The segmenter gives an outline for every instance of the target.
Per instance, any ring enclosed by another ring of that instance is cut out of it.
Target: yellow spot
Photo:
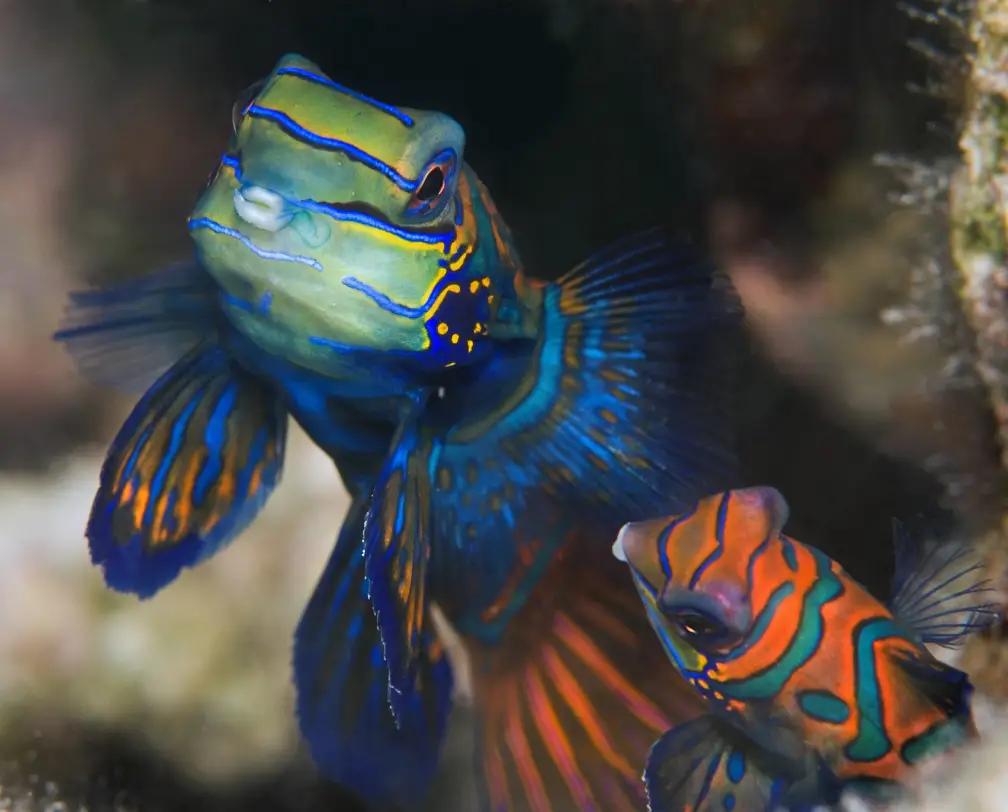
[[[487,298],[487,302],[488,304],[492,304],[494,300],[494,295],[490,294]]]
[[[724,700],[724,696],[722,693],[715,691],[713,695],[718,700]]]
[[[467,340],[467,351],[471,353],[474,347],[474,342],[470,339],[471,340]]]
[[[476,293],[479,288],[479,283],[477,280],[473,280],[470,284],[469,288],[471,293]]]
[[[474,334],[478,334],[477,335],[481,333],[483,328],[481,323],[477,322],[475,325],[474,330]]]
[[[457,362],[456,362],[453,361],[446,364],[446,368],[449,368],[455,366]]]
[[[445,335],[448,331],[448,327],[447,323],[441,322],[437,327],[437,331],[439,335]]]
[[[698,680],[697,683],[701,689],[705,690],[709,689],[709,685],[706,681],[702,680]]]
[[[485,277],[481,280],[482,284],[485,288],[490,286],[490,281],[491,281],[489,277]]]
[[[451,340],[452,344],[457,344],[460,339],[460,338],[459,334],[454,334],[451,336]]]

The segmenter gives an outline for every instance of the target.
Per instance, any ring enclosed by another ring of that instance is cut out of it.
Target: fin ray
[[[645,803],[640,770],[652,741],[675,720],[698,712],[696,700],[660,652],[647,643],[647,621],[631,587],[624,589],[603,560],[588,568],[579,555],[577,560],[561,560],[545,576],[528,599],[528,609],[512,621],[499,644],[475,650],[483,669],[476,688],[481,713],[476,768],[481,812],[634,812]]]
[[[893,529],[897,563],[893,583],[890,607],[893,614],[914,631],[923,642],[948,647],[960,646],[969,634],[986,627],[996,620],[998,609],[989,579],[981,577],[982,567],[970,546],[956,542],[940,544],[930,541],[926,550],[922,549],[925,539],[915,539],[903,523],[893,519]]]
[[[105,460],[87,528],[92,560],[103,568],[107,583],[115,589],[149,597],[176,578],[181,570],[202,561],[233,540],[256,516],[281,477],[288,416],[275,395],[258,381],[234,367],[223,350],[215,345],[197,345],[164,374],[138,402],[115,438]]]
[[[380,473],[365,522],[363,534],[366,578],[383,645],[389,674],[388,697],[392,713],[397,719],[413,693],[420,647],[425,629],[427,563],[431,547],[431,488],[427,464],[432,445],[423,437],[419,423],[421,404],[401,425],[392,443],[392,450]]]
[[[218,291],[211,277],[194,262],[173,265],[138,278],[71,293],[54,340],[65,345],[81,374],[92,383],[116,388],[129,393],[142,393],[175,362],[214,331],[219,315]]]
[[[712,267],[689,243],[662,229],[654,229],[612,244],[545,288],[543,333],[527,395],[484,434],[485,441],[496,441],[521,478],[531,486],[544,487],[574,505],[583,514],[621,523],[686,508],[702,496],[737,484],[738,468],[732,445],[732,381],[742,313],[741,304],[728,278]],[[623,486],[614,489],[611,484],[618,471]]]
[[[442,646],[432,631],[423,634],[418,662],[420,689],[401,707],[398,726],[387,703],[388,671],[366,584],[362,539],[367,500],[356,500],[351,507],[332,554],[298,626],[295,637],[293,662],[299,724],[315,762],[327,776],[374,804],[414,808],[418,798],[426,795],[436,769],[451,705],[452,674]]]

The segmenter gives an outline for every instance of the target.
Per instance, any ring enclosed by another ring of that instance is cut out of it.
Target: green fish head
[[[436,369],[475,361],[489,347],[487,333],[500,299],[499,289],[518,268],[516,258],[508,265],[509,234],[498,239],[498,217],[488,194],[462,159],[466,136],[459,124],[445,114],[392,107],[336,84],[307,59],[287,54],[266,79],[249,89],[235,105],[233,134],[228,150],[188,219],[199,260],[221,286],[231,321],[266,349],[309,364],[334,351],[365,350],[391,354]]]

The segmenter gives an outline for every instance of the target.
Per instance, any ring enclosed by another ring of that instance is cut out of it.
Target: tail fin
[[[477,701],[481,717],[476,769],[482,812],[636,812],[647,807],[642,775],[652,743],[677,723],[700,713],[698,701],[652,641],[644,610],[629,581],[602,557],[582,556],[580,543],[577,557],[559,560],[535,589],[520,616],[514,619],[499,647],[474,651]]]
[[[428,792],[437,765],[451,705],[452,673],[443,649],[433,632],[425,632],[418,663],[419,687],[401,709],[398,730],[388,703],[388,674],[381,639],[368,596],[362,538],[367,502],[360,499],[353,504],[332,554],[295,633],[293,664],[300,726],[317,766],[329,777],[378,807],[413,808]]]

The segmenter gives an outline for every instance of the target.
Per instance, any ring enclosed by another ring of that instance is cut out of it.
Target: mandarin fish
[[[666,691],[672,668],[628,631],[647,622],[632,587],[605,565],[585,575],[584,590],[571,580],[627,520],[684,508],[700,495],[733,484],[729,385],[742,310],[731,284],[690,243],[662,229],[647,230],[604,248],[551,284],[526,277],[512,238],[486,189],[463,157],[465,133],[448,115],[392,106],[339,85],[308,60],[289,54],[235,102],[231,140],[188,220],[195,259],[132,281],[75,293],[56,339],[65,343],[86,376],[144,393],[107,452],[86,533],[92,558],[111,588],[148,598],[231,542],[256,516],[281,478],[288,418],[293,418],[334,461],[352,504],[294,636],[293,676],[300,729],[321,772],[378,807],[415,807],[430,789],[451,707],[454,674],[430,616],[434,603],[475,652],[482,738],[476,762],[485,810],[633,809],[644,802],[636,765],[684,701]],[[648,695],[640,681],[665,671]]]
[[[619,533],[612,554],[627,563],[653,629],[670,661],[703,701],[707,712],[666,732],[653,744],[644,773],[650,811],[690,810],[696,812],[803,810],[836,802],[845,788],[881,801],[896,796],[906,772],[976,736],[970,705],[971,687],[966,674],[935,659],[926,645],[955,646],[995,617],[990,590],[977,574],[980,568],[965,545],[916,545],[904,525],[894,521],[897,570],[888,607],[879,602],[824,553],[782,534],[790,510],[782,495],[771,487],[756,487],[708,496],[682,515],[627,524]]]

